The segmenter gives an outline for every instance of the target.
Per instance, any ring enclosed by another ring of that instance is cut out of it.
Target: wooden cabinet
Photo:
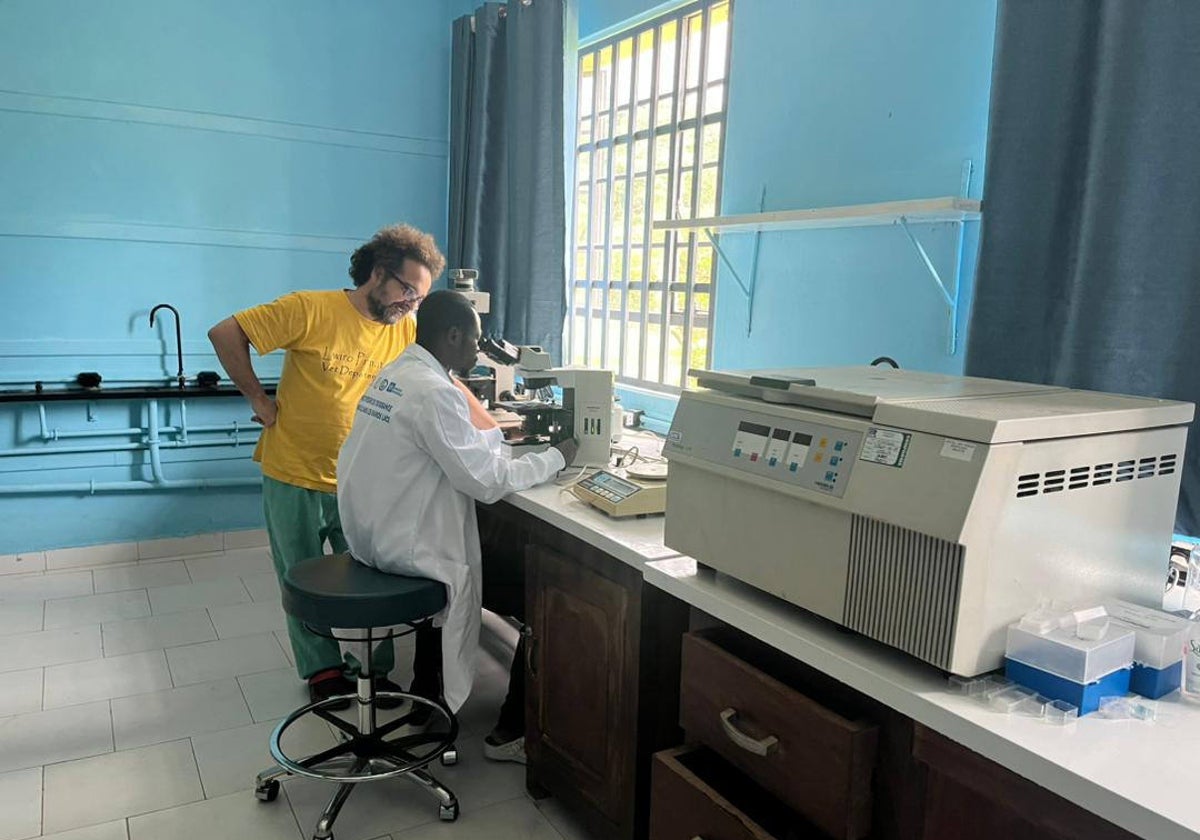
[[[661,827],[681,823],[697,829],[691,834],[709,840],[743,837],[816,838],[874,838],[878,840],[915,840],[921,835],[923,790],[920,769],[912,756],[912,722],[904,716],[731,627],[712,626],[685,636],[681,664],[681,719],[688,743],[700,747],[688,753],[658,755],[652,825]],[[682,809],[692,812],[687,820],[669,814]],[[689,796],[698,803],[686,807],[675,804]],[[697,798],[708,798],[713,804],[702,808]],[[703,814],[710,824],[696,824]]]
[[[508,541],[518,534],[524,543],[526,615],[525,619],[527,784],[532,795],[552,794],[574,808],[599,834],[623,840],[639,840],[647,835],[652,754],[680,742],[682,734],[678,726],[680,643],[687,626],[689,609],[685,604],[644,583],[640,570],[504,503],[480,509],[481,533],[503,534]],[[485,543],[485,556],[505,556],[503,551],[491,555]]]
[[[636,678],[637,653],[635,620],[638,596],[636,589],[581,565],[562,553],[538,544],[527,549],[527,617],[531,632],[527,637],[527,756],[540,775],[566,784],[612,822],[621,823],[626,807],[626,793],[635,762],[634,741],[628,734],[636,732],[636,689],[629,683]]]
[[[914,755],[926,768],[925,816],[921,840],[1012,840],[1134,840],[1135,836],[931,730],[918,724],[914,739]]]
[[[756,667],[719,644],[720,633],[691,633],[683,640],[681,722],[690,740],[704,743],[832,837],[859,840],[871,831],[874,780],[879,728],[869,720],[848,717]]]

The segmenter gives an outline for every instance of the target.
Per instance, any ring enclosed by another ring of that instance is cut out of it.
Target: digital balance
[[[571,486],[571,492],[578,498],[614,518],[637,517],[664,513],[666,506],[667,465],[658,463],[639,463],[624,470],[625,476],[602,469],[589,474]]]

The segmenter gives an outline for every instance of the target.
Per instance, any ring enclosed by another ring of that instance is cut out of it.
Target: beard
[[[387,304],[372,292],[366,299],[368,311],[373,320],[384,324],[393,325],[410,313],[414,307],[407,301],[391,304]]]

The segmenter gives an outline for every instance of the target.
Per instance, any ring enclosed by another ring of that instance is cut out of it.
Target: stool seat
[[[413,622],[435,615],[446,606],[445,586],[437,581],[382,572],[357,561],[348,553],[335,555],[312,558],[293,565],[285,573],[282,584],[282,604],[285,611],[299,620],[314,626],[363,629]]]

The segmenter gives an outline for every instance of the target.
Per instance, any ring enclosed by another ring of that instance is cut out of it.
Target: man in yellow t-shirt
[[[336,465],[339,451],[352,425],[357,404],[379,369],[393,361],[415,338],[415,311],[446,263],[431,235],[397,224],[383,229],[351,255],[349,272],[356,288],[349,290],[291,292],[271,302],[241,311],[213,326],[208,335],[225,370],[250,403],[256,421],[264,427],[253,457],[262,467],[264,512],[275,569],[280,577],[293,564],[323,553],[326,539],[335,551],[347,551],[337,508]],[[345,677],[338,642],[316,634],[289,616],[288,630],[298,672],[308,683],[313,700],[354,692],[354,685]],[[249,350],[251,344],[261,356],[281,348],[287,351],[275,398],[270,397],[253,371]],[[370,669],[381,679],[394,665],[391,644],[378,648]],[[480,427],[494,425],[478,402],[471,399],[472,419]],[[380,688],[399,690],[392,682],[383,679]]]

